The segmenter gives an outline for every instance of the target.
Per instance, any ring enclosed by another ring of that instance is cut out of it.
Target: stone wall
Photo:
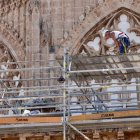
[[[49,48],[54,45],[56,50],[62,46],[74,48],[80,40],[84,37],[86,33],[90,31],[90,29],[94,27],[97,23],[108,15],[112,13],[119,8],[124,7],[139,13],[139,0],[120,0],[116,1],[112,0],[16,0],[10,1],[1,2],[1,19],[5,24],[11,28],[7,31],[12,30],[12,34],[19,39],[15,40],[22,44],[23,50],[19,50],[17,51],[22,51],[26,54],[23,59],[29,61],[33,60],[34,55],[38,55],[41,54],[42,56],[36,59],[42,59],[47,60],[49,56]],[[9,42],[9,37],[5,39]],[[16,52],[17,56],[19,52]],[[13,45],[13,49],[14,47],[16,45]]]
[[[109,130],[111,131],[97,132],[88,132],[84,133],[86,136],[92,140],[139,140],[140,136],[139,131],[132,131],[134,132],[128,131],[129,132],[125,131],[126,132],[120,131],[115,131]],[[1,137],[0,140],[61,140],[63,139],[63,135],[60,133],[51,134],[47,135],[44,133],[37,133],[39,134],[35,133],[37,134],[24,134],[10,135],[6,135]],[[81,136],[75,133],[71,133],[70,140],[83,140],[85,139]]]

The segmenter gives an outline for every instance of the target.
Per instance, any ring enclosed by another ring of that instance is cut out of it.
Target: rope
[[[127,51],[126,46],[124,42],[123,38],[121,38],[120,41],[124,48],[124,52],[126,55]]]

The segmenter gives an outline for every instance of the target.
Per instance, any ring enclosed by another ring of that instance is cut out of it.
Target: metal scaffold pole
[[[71,91],[67,89],[70,87],[70,76],[69,72],[71,69],[71,64],[72,60],[70,56],[69,55],[68,50],[65,51],[67,51],[66,56],[66,79],[67,81],[66,82],[67,86],[66,84],[67,90],[67,122],[69,122],[70,116],[70,108],[71,104],[70,106],[71,99],[70,94]],[[68,140],[72,139],[70,137],[71,130],[69,126],[67,129],[67,140]]]
[[[64,84],[63,97],[64,107],[63,122],[63,140],[67,140],[66,139],[70,140],[70,128],[72,129],[82,136],[84,139],[89,140],[90,140],[90,139],[75,127],[74,126],[70,124],[69,120],[70,114],[70,94],[65,92],[69,92],[68,88],[69,89],[70,72],[71,68],[71,61],[72,61],[69,56],[68,53],[68,51],[65,47],[64,52],[64,60],[63,64],[64,70],[64,77],[65,81]],[[67,135],[66,130],[67,132],[66,126],[69,126],[68,133],[68,138],[66,137]],[[66,119],[66,114],[67,112],[67,114],[68,115]],[[66,102],[66,97],[67,99],[67,105]],[[68,111],[66,112],[66,108]]]
[[[63,114],[63,128],[64,126],[63,135],[64,135],[63,140],[66,140],[66,134],[67,136],[66,132],[67,131],[66,129],[68,119],[69,121],[70,111],[70,97],[67,90],[69,89],[66,87],[69,87],[69,72],[71,64],[70,63],[70,58],[68,54],[68,51],[65,47],[64,52],[64,58],[63,62],[64,60],[63,65],[64,73],[63,78],[65,79],[64,83],[63,96],[63,103],[64,107]],[[66,99],[67,97],[67,101],[66,103]],[[68,115],[66,118],[66,114]],[[67,95],[68,93],[68,97]],[[68,109],[68,113],[67,111]]]
[[[86,140],[92,140],[89,138],[80,131],[75,127],[68,122],[67,121],[67,125],[70,127],[79,134]]]
[[[63,140],[66,140],[66,81],[64,81],[64,85],[63,94]],[[65,48],[64,47],[64,52],[63,65],[63,69],[64,73],[63,74],[63,78],[66,79],[66,53],[67,53]]]

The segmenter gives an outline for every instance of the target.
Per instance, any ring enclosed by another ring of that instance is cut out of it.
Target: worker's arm
[[[116,33],[112,32],[111,31],[110,36],[113,40],[114,42],[115,48],[118,48],[119,47],[119,43],[115,36],[115,34]]]
[[[116,39],[114,39],[114,45],[115,43],[114,52],[117,53],[119,52],[119,41]]]

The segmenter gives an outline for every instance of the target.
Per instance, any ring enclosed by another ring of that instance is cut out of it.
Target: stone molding
[[[11,53],[15,58],[18,61],[24,61],[25,55],[25,45],[24,41],[20,38],[19,33],[7,23],[3,21],[0,21],[0,30],[1,42],[3,42],[8,47],[11,52]]]
[[[20,6],[24,4],[28,1],[30,0],[9,0],[5,1],[7,0],[3,0],[1,1],[0,2],[0,16],[3,16],[9,13],[10,11],[20,7]]]
[[[31,15],[33,10],[35,8],[39,9],[41,4],[40,0],[30,0],[28,7],[28,10]]]

